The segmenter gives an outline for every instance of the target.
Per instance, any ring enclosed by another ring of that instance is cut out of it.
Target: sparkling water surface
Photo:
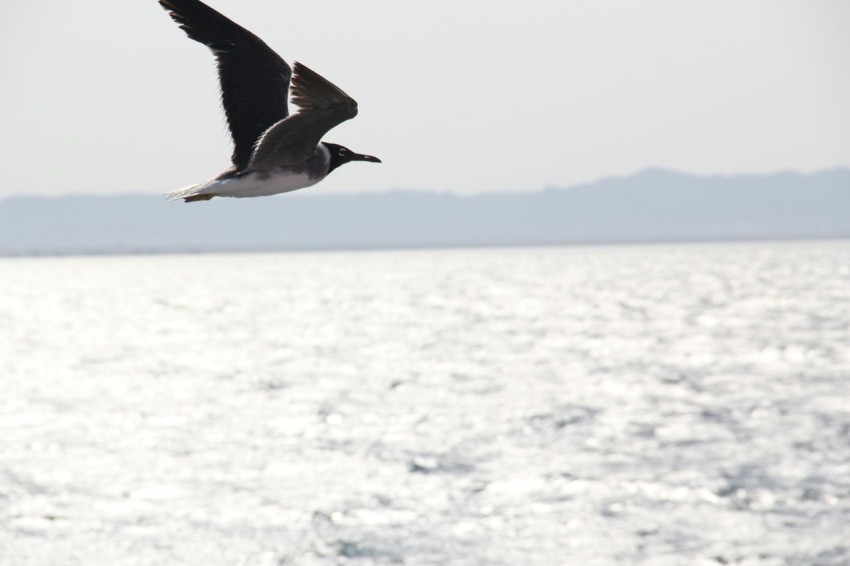
[[[510,565],[706,564],[833,565],[850,564],[850,242],[220,255],[38,258],[0,259],[0,564],[279,565],[361,564]]]

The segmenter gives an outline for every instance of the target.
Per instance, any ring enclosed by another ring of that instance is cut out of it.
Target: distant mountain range
[[[653,168],[628,177],[607,179],[566,189],[548,189],[537,192],[467,196],[419,191],[398,191],[353,195],[322,195],[320,187],[272,198],[246,199],[220,199],[199,203],[169,202],[158,196],[115,196],[13,197],[0,200],[0,251],[1,255],[347,249],[468,246],[535,245],[724,240],[850,238],[850,169],[838,169],[805,175],[787,172],[767,175],[695,176]]]

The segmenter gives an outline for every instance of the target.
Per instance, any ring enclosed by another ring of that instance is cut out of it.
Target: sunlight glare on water
[[[850,563],[850,243],[801,243],[175,256],[0,259],[0,563],[19,564],[836,564]]]

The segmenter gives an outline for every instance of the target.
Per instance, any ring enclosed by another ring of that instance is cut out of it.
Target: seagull
[[[357,115],[357,102],[336,86],[301,63],[295,61],[293,69],[261,39],[199,0],[158,0],[161,5],[189,38],[207,46],[216,57],[222,102],[234,145],[231,167],[213,179],[168,193],[168,199],[192,202],[221,197],[259,197],[292,191],[314,185],[339,166],[352,161],[381,162],[377,157],[357,153],[341,145],[320,141],[329,130]],[[300,108],[290,116],[287,103],[291,83],[292,103]]]

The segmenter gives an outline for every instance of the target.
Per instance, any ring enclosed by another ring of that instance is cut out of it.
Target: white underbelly
[[[213,181],[199,192],[206,194],[214,194],[219,196],[236,197],[255,197],[266,196],[288,192],[314,185],[318,182],[321,178],[311,178],[305,173],[294,173],[282,171],[268,175],[255,173],[251,173],[238,177]]]

